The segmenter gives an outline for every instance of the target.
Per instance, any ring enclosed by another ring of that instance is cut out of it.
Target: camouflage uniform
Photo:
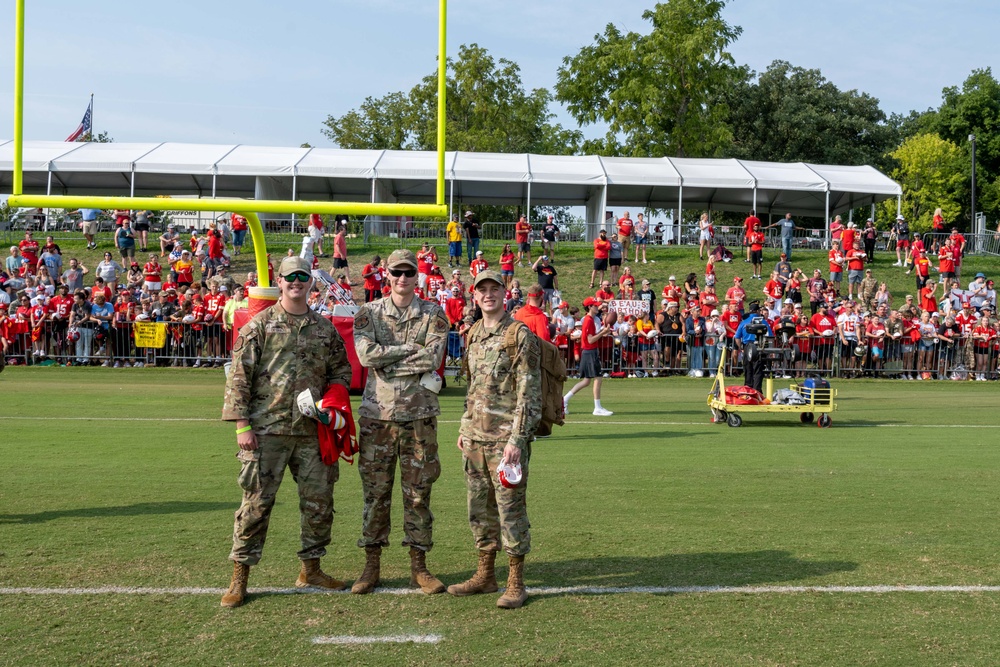
[[[431,487],[440,475],[436,422],[439,411],[438,395],[419,384],[421,374],[439,369],[446,349],[449,320],[438,304],[415,297],[406,309],[397,308],[389,297],[364,304],[354,318],[355,349],[362,365],[370,369],[359,413],[359,467],[364,493],[363,525],[359,548],[389,545],[391,499],[397,459],[399,463],[404,509],[404,545],[427,551],[432,547],[433,514],[430,509]]]
[[[343,340],[329,322],[311,311],[301,316],[286,313],[279,303],[255,316],[241,331],[234,345],[232,370],[227,380],[222,418],[228,421],[248,419],[258,440],[258,450],[238,452],[237,458],[243,463],[238,481],[244,493],[242,504],[236,512],[231,560],[253,566],[260,560],[272,507],[286,467],[290,468],[298,486],[302,519],[300,560],[323,557],[329,544],[333,517],[333,486],[339,475],[338,465],[327,466],[321,461],[315,422],[300,414],[295,405],[297,394],[308,388],[318,399],[330,384],[350,385],[351,373]]]
[[[878,288],[878,282],[873,276],[867,275],[862,281],[859,288],[860,290],[858,300],[862,302],[865,310],[867,310],[874,314],[876,309],[875,298]]]
[[[470,377],[465,409],[460,428],[468,494],[468,507],[470,523],[478,551],[499,551],[501,544],[511,556],[522,556],[530,552],[530,525],[526,511],[526,495],[532,435],[541,415],[541,399],[540,352],[537,338],[522,325],[516,337],[519,353],[512,361],[504,343],[506,328],[517,325],[508,313],[502,319],[493,329],[478,327],[469,334],[467,355]],[[508,443],[521,449],[522,482],[513,489],[500,485],[497,479],[497,468]]]

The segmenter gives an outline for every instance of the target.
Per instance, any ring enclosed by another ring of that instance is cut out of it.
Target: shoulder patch
[[[435,323],[435,331],[438,333],[443,333],[449,330],[450,326],[449,321],[445,318],[441,317],[437,317]]]
[[[361,312],[354,318],[354,329],[364,329],[369,327],[371,323],[370,317],[367,312]]]

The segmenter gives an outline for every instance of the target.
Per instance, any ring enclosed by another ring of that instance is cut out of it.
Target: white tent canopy
[[[447,152],[446,159],[447,196],[463,205],[500,204],[586,206],[588,223],[599,224],[607,207],[628,206],[656,209],[749,211],[821,217],[901,196],[900,186],[872,167],[773,163],[728,159],[636,158]],[[169,195],[174,196],[262,198],[282,193],[295,200],[432,202],[435,198],[436,158],[435,152],[359,150],[166,143],[131,144],[72,143],[33,141],[24,144],[24,189],[31,194]],[[0,140],[0,191],[9,192],[12,184],[13,142]]]

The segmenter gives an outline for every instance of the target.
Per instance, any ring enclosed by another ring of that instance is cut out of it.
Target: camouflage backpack
[[[540,351],[540,365],[542,411],[540,420],[535,431],[535,435],[544,437],[551,434],[553,425],[564,425],[563,398],[563,388],[568,375],[564,359],[557,346],[536,336],[523,322],[516,321],[505,330],[504,344],[508,357],[513,360],[519,355],[516,340],[518,331],[523,327],[529,335],[537,337]],[[463,369],[468,380],[471,376],[466,357],[463,361]],[[483,326],[481,319],[474,324],[473,328]]]

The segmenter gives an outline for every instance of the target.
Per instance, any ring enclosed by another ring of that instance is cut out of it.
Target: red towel
[[[326,390],[320,403],[322,409],[341,413],[347,423],[341,429],[335,429],[333,420],[330,425],[318,424],[318,432],[321,456],[324,464],[331,465],[340,458],[353,465],[353,455],[359,451],[355,427],[348,389],[340,384],[332,384]]]

